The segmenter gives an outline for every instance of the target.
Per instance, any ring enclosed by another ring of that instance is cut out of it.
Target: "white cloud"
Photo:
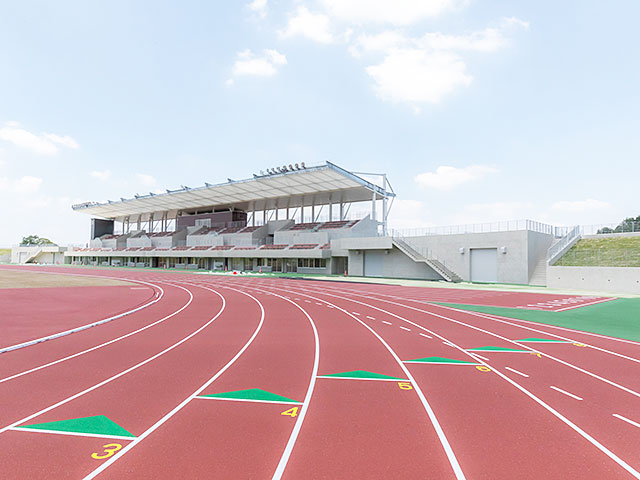
[[[24,176],[17,180],[12,183],[11,188],[14,192],[23,194],[28,193],[33,193],[38,191],[43,181],[41,178],[30,176]]]
[[[374,90],[379,98],[397,103],[404,102],[412,104],[418,112],[417,103],[437,103],[446,95],[458,87],[471,85],[472,77],[466,73],[466,65],[458,56],[448,53],[428,53],[424,51],[415,49],[399,49],[386,56],[382,63],[366,67],[366,72],[371,76],[375,83]]]
[[[287,64],[286,56],[273,49],[264,50],[262,56],[258,56],[247,49],[237,54],[237,59],[232,69],[233,76],[271,76],[275,75],[280,67]],[[233,84],[233,77],[227,80],[227,85]]]
[[[72,137],[68,136],[61,136],[54,134],[48,134],[46,133],[42,136],[53,142],[71,149],[78,149],[79,145]]]
[[[507,31],[527,24],[517,19],[502,20],[499,27],[490,28],[464,35],[453,35],[436,32],[430,32],[418,37],[410,37],[398,30],[388,30],[373,34],[361,34],[348,49],[354,57],[373,56],[383,56],[379,63],[366,67],[366,71],[374,81],[374,90],[381,99],[397,103],[410,103],[417,112],[421,103],[438,103],[443,97],[459,88],[470,86],[473,77],[466,71],[466,64],[461,54],[467,52],[494,52],[508,45]]]
[[[582,213],[591,212],[595,210],[601,210],[609,208],[611,205],[607,202],[602,201],[590,198],[590,199],[574,201],[560,201],[553,204],[551,208],[556,211],[571,213]]]
[[[464,0],[336,0],[321,0],[321,3],[331,15],[343,21],[359,25],[369,23],[382,24],[389,23],[395,25],[408,25],[416,23],[425,19],[434,17],[451,10],[464,6],[468,2]]]
[[[75,149],[79,148],[78,144],[72,137],[46,133],[37,135],[24,129],[16,122],[8,122],[2,127],[0,127],[0,139],[20,147],[41,155],[55,155],[59,150],[59,146]]]
[[[254,0],[247,5],[247,6],[251,11],[255,13],[261,18],[265,18],[267,11],[267,0]]]
[[[111,178],[111,171],[107,169],[108,170],[98,171],[91,171],[90,176],[97,179],[101,181],[105,181]]]
[[[449,166],[438,166],[435,172],[427,172],[417,175],[414,180],[421,186],[441,190],[450,190],[463,184],[477,180],[488,174],[497,172],[496,168],[490,166],[478,165],[473,165],[460,168]]]
[[[418,200],[406,199],[395,199],[389,217],[389,227],[396,229],[412,229],[429,227],[434,226],[428,219],[430,212],[424,203]]]
[[[141,174],[140,173],[136,174],[137,177],[139,182],[144,186],[154,186],[156,182],[156,178],[152,176],[147,174]]]
[[[300,36],[306,37],[319,43],[329,44],[334,42],[334,37],[330,30],[330,20],[328,16],[320,13],[313,13],[303,6],[299,6],[294,15],[290,15],[286,28],[279,32],[281,37],[285,38],[289,37]]]

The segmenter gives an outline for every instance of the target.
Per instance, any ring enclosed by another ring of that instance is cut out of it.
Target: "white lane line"
[[[399,328],[404,330],[407,331],[411,331],[410,329],[402,326],[399,327]]]
[[[263,400],[231,398],[215,397],[197,396],[193,399],[204,400],[213,400],[230,401],[243,402],[262,403],[283,404],[300,405],[304,404],[302,402],[290,401]]]
[[[360,313],[356,312],[350,312],[354,315],[360,316]]]
[[[36,339],[6,347],[0,348],[0,354],[29,346],[39,343],[51,340],[82,331],[92,327],[100,325],[126,316],[146,308],[160,300],[164,294],[164,292],[160,287],[146,282],[135,280],[129,280],[157,287],[161,290],[161,294],[149,302],[136,308],[117,315],[113,316],[88,324],[60,332]],[[98,278],[112,278],[110,277],[91,276]],[[77,275],[80,276],[89,276],[87,275]],[[42,274],[47,272],[38,272]]]
[[[208,326],[220,316],[226,307],[226,303],[223,296],[214,292],[222,298],[223,302],[222,306],[218,313],[206,323],[196,330],[184,338],[151,357],[128,368],[86,389],[79,392],[41,410],[0,429],[0,434],[9,429],[24,423],[42,414],[54,409],[109,383],[154,360],[164,354],[172,350],[196,335]]]
[[[316,305],[321,305],[323,304],[319,302],[315,302]]]
[[[554,386],[550,386],[550,388],[555,390],[566,395],[571,397],[577,400],[582,400],[584,399],[571,393]]]
[[[404,382],[406,382],[409,380],[397,378],[377,378],[355,377],[350,377],[344,376],[346,377],[334,376],[323,376],[321,375],[316,378],[327,379],[350,380],[376,381]]]
[[[375,317],[370,316],[366,316],[366,318],[373,320],[375,320]]]
[[[564,311],[578,308],[586,306],[591,305],[602,303],[610,301],[615,300],[615,298],[607,298],[605,299],[587,303],[583,303],[572,306],[571,306],[564,308],[555,310],[556,312],[560,312]]]
[[[176,315],[189,306],[193,300],[193,295],[186,289],[177,285],[173,285],[187,292],[191,296],[188,302],[176,311],[152,323],[138,329],[116,338],[93,347],[62,358],[16,374],[0,379],[0,383],[2,383],[19,377],[57,364],[109,345],[125,338],[129,337],[154,326]]]
[[[507,366],[507,367],[504,368],[506,369],[524,377],[528,378],[530,376],[519,371]]]
[[[640,428],[640,423],[638,423],[629,419],[618,414],[613,414],[611,415],[630,424],[636,427]]]
[[[145,290],[149,287],[130,287],[131,290]]]
[[[259,300],[249,294],[244,292],[239,292],[250,297],[257,302],[261,310],[261,319],[253,334],[245,344],[231,360],[197,390],[177,406],[149,428],[133,441],[121,450],[114,456],[87,475],[83,480],[89,480],[94,478],[129,451],[178,412],[228,369],[244,352],[254,340],[260,331],[264,322],[264,309]],[[218,293],[206,287],[201,287],[219,294],[224,301],[224,297]],[[221,310],[214,319],[221,314],[223,310]],[[225,303],[222,305],[224,310]]]
[[[444,340],[446,341],[441,342],[444,344],[451,347],[456,347],[453,344],[448,341]]]
[[[486,361],[489,361],[489,359],[480,355],[478,355],[478,354],[474,352],[476,356]]]
[[[428,335],[423,333],[419,333],[419,335],[420,335],[427,338],[431,339],[434,338]]]
[[[304,302],[308,303],[312,303],[308,300],[304,300]]]
[[[52,430],[23,428],[19,427],[16,427],[8,429],[12,431],[27,432],[37,433],[54,434],[72,436],[87,437],[98,438],[113,439],[133,441],[137,437],[131,437],[115,435],[72,432],[58,431]]]
[[[637,479],[640,479],[640,473],[582,429],[526,389],[499,371],[492,369],[495,373],[541,406],[575,431],[604,454]],[[403,317],[367,303],[342,296],[325,293],[327,295],[363,305],[377,310],[400,319],[420,329],[427,331],[442,340],[445,340],[445,338],[422,326]],[[360,294],[360,296],[374,300],[405,307],[439,317],[447,319],[449,318],[402,304],[385,300],[370,297]],[[461,346],[456,346],[457,349],[475,359],[476,355],[472,352],[466,351]],[[487,363],[483,362],[486,367],[491,368]],[[456,321],[454,323],[463,323]],[[355,295],[359,295],[356,291]]]
[[[384,339],[373,329],[363,321],[351,315],[344,309],[334,304],[335,308],[350,316],[373,334],[383,345],[394,358],[407,377],[408,381],[411,383],[423,406],[435,430],[448,459],[457,480],[466,480],[464,474],[449,442],[431,406],[422,391],[407,367]],[[285,467],[278,473],[278,470],[272,480],[280,480]],[[354,301],[363,305],[368,305],[362,302]],[[341,298],[335,295],[327,294],[330,296]],[[376,307],[372,307],[378,310],[382,310]]]
[[[387,320],[382,320],[382,323],[386,323],[388,325],[393,325],[393,323],[389,322],[385,321]]]

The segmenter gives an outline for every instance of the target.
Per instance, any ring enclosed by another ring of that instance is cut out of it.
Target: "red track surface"
[[[164,297],[149,307],[97,327],[0,355],[0,468],[2,478],[325,478],[611,479],[640,478],[637,446],[640,442],[640,344],[511,319],[455,310],[430,303],[435,301],[503,306],[549,305],[553,310],[600,300],[517,293],[364,285],[266,279],[184,275],[154,271],[80,270],[55,268],[51,271],[148,281],[164,289]],[[104,415],[138,437],[132,441],[15,430],[16,426],[92,416]],[[203,395],[256,388],[301,401],[301,405],[195,398]],[[406,380],[411,389],[401,388],[398,381],[325,378],[321,376],[361,369]],[[471,365],[402,363],[423,357],[442,357],[478,363]],[[123,446],[116,454],[102,461],[90,457],[113,441]],[[15,300],[0,293],[0,310],[17,309]],[[89,301],[83,312],[87,318],[100,318],[101,310]],[[524,350],[520,352],[468,351],[487,346]],[[562,340],[566,343],[517,342],[528,337]],[[297,405],[296,417],[281,414]],[[34,334],[43,336],[49,325]],[[51,322],[62,321],[54,312]]]
[[[136,285],[134,286],[86,287],[71,288],[65,287],[3,289],[1,293],[3,310],[0,319],[0,330],[2,334],[0,341],[0,349],[71,329],[132,310],[152,300],[156,292],[151,286]],[[87,312],[95,312],[88,316]]]

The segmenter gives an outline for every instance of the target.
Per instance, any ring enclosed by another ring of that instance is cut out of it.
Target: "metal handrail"
[[[566,232],[566,227],[555,227],[551,225],[527,219],[521,220],[511,220],[499,222],[453,225],[421,228],[417,229],[392,229],[392,233],[404,237],[426,236],[433,235],[447,235],[471,233],[484,233],[510,231],[522,230],[526,230],[553,235],[557,237],[564,235]]]
[[[581,235],[581,226],[575,226],[563,237],[554,245],[548,249],[547,256],[548,261],[550,262],[564,249],[572,242]]]

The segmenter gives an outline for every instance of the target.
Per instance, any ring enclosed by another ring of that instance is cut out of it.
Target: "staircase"
[[[580,226],[575,226],[563,237],[549,248],[547,255],[547,262],[549,266],[553,265],[558,260],[576,243],[581,239],[581,231]]]
[[[42,249],[39,249],[34,252],[28,257],[26,259],[23,263],[27,264],[33,262],[37,256],[41,253],[42,253]]]
[[[419,252],[417,248],[413,246],[403,238],[396,236],[392,237],[393,246],[395,246],[413,260],[417,262],[424,262],[441,276],[448,282],[460,282],[463,280],[458,275],[447,267],[444,262],[438,259],[427,250],[426,255]]]
[[[529,285],[540,286],[546,286],[547,282],[546,276],[547,268],[547,259],[544,255],[538,262],[534,268],[531,276],[529,280]]]

